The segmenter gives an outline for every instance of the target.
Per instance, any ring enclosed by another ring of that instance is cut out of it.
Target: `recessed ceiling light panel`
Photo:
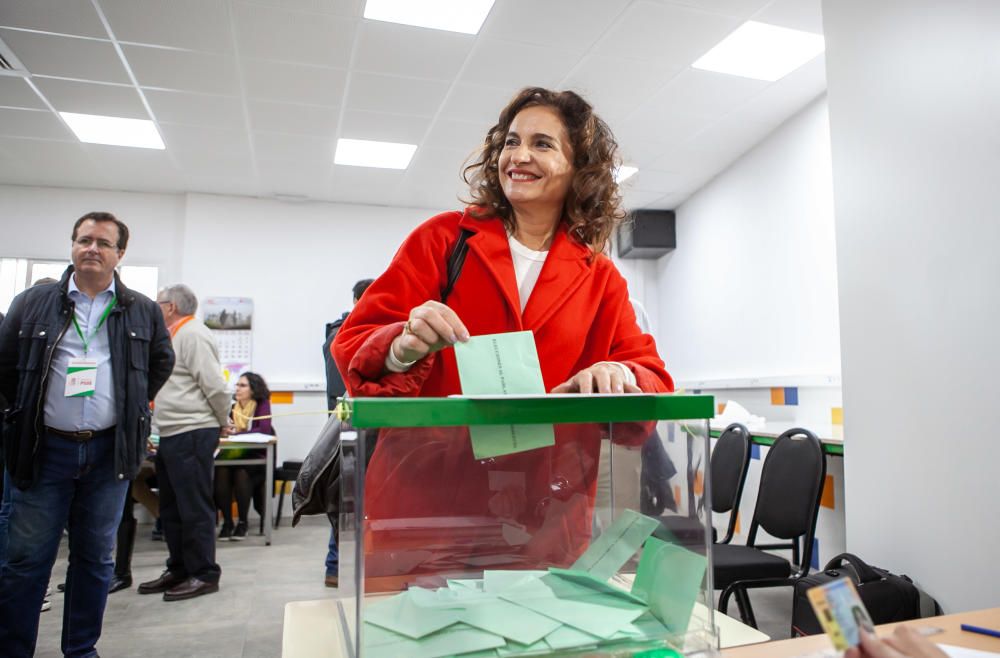
[[[638,172],[638,168],[633,166],[621,165],[620,167],[616,167],[614,171],[614,178],[617,184],[620,184]]]
[[[351,166],[370,167],[393,169],[406,169],[416,150],[416,145],[375,141],[351,139],[338,139],[335,157],[335,164]]]
[[[477,34],[494,4],[494,0],[367,0],[363,16],[368,19],[434,29],[470,34]]]
[[[717,72],[766,81],[776,81],[795,70],[824,51],[825,41],[822,35],[750,21],[743,24],[693,64],[693,68]]]
[[[149,120],[124,118],[65,112],[59,112],[60,115],[80,141],[88,143],[164,150],[165,146],[153,122]]]

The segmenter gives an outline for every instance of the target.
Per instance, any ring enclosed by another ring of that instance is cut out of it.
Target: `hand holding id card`
[[[815,613],[823,629],[830,637],[835,648],[840,652],[860,644],[860,628],[869,633],[874,633],[874,625],[860,597],[851,578],[842,578],[808,590],[807,595]]]

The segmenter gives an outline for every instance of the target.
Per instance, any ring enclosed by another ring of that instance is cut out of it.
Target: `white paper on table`
[[[966,648],[943,644],[937,645],[947,654],[952,658],[997,658],[1000,654],[998,653]]]
[[[247,443],[266,444],[276,437],[266,434],[254,432],[255,433],[246,433],[234,435],[227,438],[228,441],[234,443]]]

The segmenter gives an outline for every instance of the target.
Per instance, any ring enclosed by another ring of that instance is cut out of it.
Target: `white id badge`
[[[67,369],[65,393],[65,397],[82,397],[93,396],[96,390],[97,361],[93,359],[81,358],[70,358]]]

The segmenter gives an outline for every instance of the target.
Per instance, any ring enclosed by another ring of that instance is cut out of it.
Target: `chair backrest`
[[[738,423],[732,423],[722,432],[713,450],[710,463],[712,490],[712,511],[718,513],[731,513],[727,533],[720,543],[728,543],[734,534],[739,504],[750,462],[751,448],[750,433],[746,427]]]
[[[821,443],[813,433],[806,429],[794,428],[782,433],[771,447],[763,464],[754,516],[749,530],[747,545],[754,546],[758,526],[774,537],[782,539],[793,539],[804,536],[799,568],[808,567],[811,555],[816,523],[826,472],[826,462]]]

